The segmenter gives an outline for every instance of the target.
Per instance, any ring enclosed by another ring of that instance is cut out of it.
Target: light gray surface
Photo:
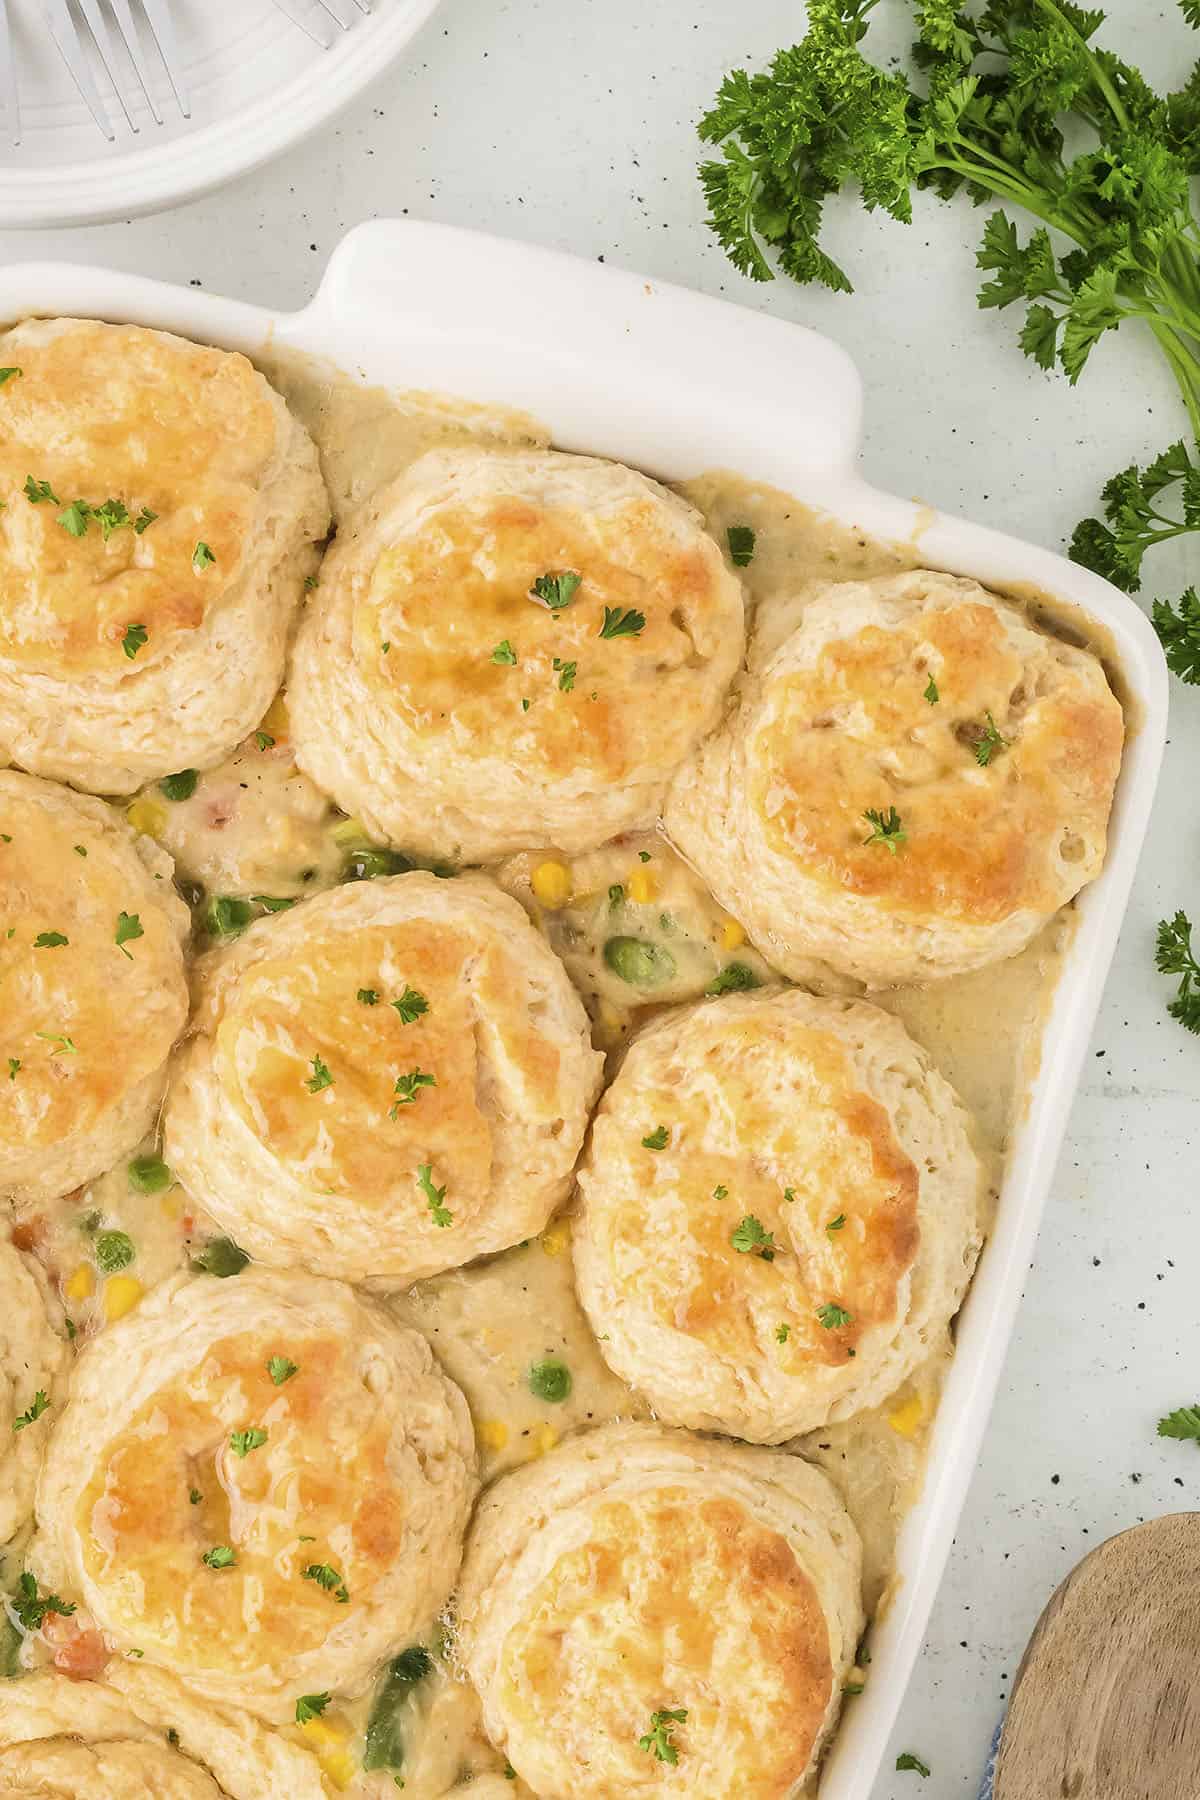
[[[276,306],[300,305],[339,235],[362,218],[408,213],[536,240],[694,286],[825,330],[855,356],[867,387],[866,467],[873,480],[1046,544],[1061,546],[1112,470],[1181,434],[1183,413],[1153,351],[1133,334],[1105,340],[1077,389],[1037,371],[1015,349],[1015,318],[975,311],[973,250],[983,219],[966,205],[919,201],[915,225],[906,229],[835,205],[836,240],[858,286],[851,298],[742,280],[703,229],[693,125],[727,66],[763,58],[798,34],[794,0],[447,0],[402,66],[386,73],[354,115],[262,173],[169,215],[73,232],[0,234],[0,258],[52,256],[121,267]],[[1152,971],[1153,925],[1161,913],[1189,904],[1200,922],[1200,695],[1175,687],[1172,739],[1155,819],[991,1426],[918,1672],[904,1704],[891,1755],[912,1748],[932,1766],[932,1780],[884,1772],[869,1798],[974,1796],[989,1739],[1029,1630],[1053,1586],[1100,1539],[1147,1516],[1198,1505],[1200,1464],[1194,1447],[1155,1440],[1159,1413],[1200,1398],[1195,1132],[1200,1085],[1200,1045],[1164,1016],[1168,985]],[[1139,57],[1153,79],[1178,81],[1200,48],[1167,0],[1112,0],[1112,42]],[[1147,592],[1175,596],[1187,578],[1182,554],[1156,561]]]

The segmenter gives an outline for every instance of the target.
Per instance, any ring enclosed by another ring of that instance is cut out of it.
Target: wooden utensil
[[[1200,1800],[1200,1514],[1186,1513],[1155,1519],[1106,1541],[1079,1564],[1054,1595],[1039,1620],[1019,1668],[1002,1735],[994,1782],[994,1800]]]

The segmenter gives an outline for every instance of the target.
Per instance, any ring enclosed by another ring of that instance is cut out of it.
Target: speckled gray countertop
[[[867,385],[866,468],[876,482],[1057,547],[1117,466],[1155,452],[1183,430],[1182,411],[1155,353],[1134,334],[1105,338],[1077,389],[1038,371],[1018,353],[1009,317],[975,310],[973,252],[982,219],[966,205],[923,200],[908,231],[847,204],[832,209],[836,249],[857,282],[853,297],[747,282],[730,268],[702,225],[693,125],[729,65],[762,59],[797,36],[802,8],[789,0],[447,0],[400,65],[386,73],[352,114],[280,162],[205,200],[141,221],[50,233],[0,233],[0,259],[50,256],[103,263],[286,308],[302,303],[343,231],[368,217],[408,213],[536,240],[686,284],[823,329],[853,353]],[[1029,1630],[1055,1583],[1100,1539],[1149,1515],[1200,1506],[1200,1456],[1193,1446],[1156,1440],[1157,1416],[1200,1397],[1200,1212],[1197,1177],[1200,1046],[1164,1015],[1167,986],[1152,970],[1154,921],[1183,903],[1200,918],[1200,694],[1176,687],[1171,741],[1158,807],[979,1468],[886,1769],[902,1748],[920,1752],[933,1777],[884,1772],[868,1798],[974,1796],[992,1731]],[[1182,81],[1189,37],[1169,0],[1111,0],[1111,39],[1160,83]],[[1175,597],[1185,583],[1182,557],[1160,556],[1151,589]]]

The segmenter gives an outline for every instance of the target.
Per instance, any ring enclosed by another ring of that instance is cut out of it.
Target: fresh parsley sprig
[[[1169,920],[1160,921],[1156,942],[1156,965],[1159,973],[1180,977],[1176,996],[1168,1005],[1168,1012],[1191,1032],[1200,1034],[1200,966],[1192,947],[1192,923],[1181,909]]]

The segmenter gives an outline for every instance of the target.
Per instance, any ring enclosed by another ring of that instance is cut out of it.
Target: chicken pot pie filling
[[[355,1637],[356,1604],[405,1553],[407,1444],[391,1430],[351,1337],[297,1323],[276,1346],[251,1327],[221,1336],[142,1398],[104,1442],[68,1510],[79,1561],[46,1556],[22,1517],[4,1550],[5,1670],[17,1687],[55,1680],[81,1697],[157,1680],[153,1698],[130,1692],[128,1742],[89,1727],[88,1710],[30,1740],[7,1730],[0,1692],[0,1789],[38,1779],[82,1795],[123,1765],[167,1795],[260,1795],[315,1793],[538,1794],[488,1732],[441,1597],[351,1681],[320,1677],[323,1645]],[[474,1082],[473,1027],[462,980],[506,982],[454,934],[390,926],[359,931],[348,954],[265,957],[244,973],[216,1025],[212,1052],[244,1129],[298,1162],[315,1191],[389,1212],[407,1234],[440,1234],[435,1204],[466,1217],[486,1199],[492,1155],[488,1106],[448,1108],[447,1094]],[[816,1744],[837,1708],[819,1601],[763,1521],[703,1499],[713,1557],[680,1560],[692,1497],[664,1486],[647,1517],[614,1500],[530,1590],[527,1620],[506,1645],[500,1677],[515,1718],[529,1697],[577,1681],[583,1736],[618,1719],[619,1792],[654,1791],[728,1725],[704,1699],[726,1658],[741,1668],[748,1648],[720,1631],[731,1592],[744,1592],[755,1656],[784,1673],[774,1695],[790,1724],[780,1743],[761,1720],[730,1753],[747,1793],[773,1800],[815,1790],[796,1747],[800,1721]],[[804,1097],[788,1130],[747,1107],[735,1130],[766,1148],[750,1177],[707,1148],[687,1165],[703,1265],[681,1281],[668,1231],[637,1275],[650,1306],[735,1359],[747,1329],[776,1357],[841,1369],[894,1307],[916,1248],[916,1169],[869,1096],[820,1113],[822,1092],[845,1081],[838,1047],[808,1033]],[[508,519],[501,507],[485,521],[444,518],[434,561],[419,539],[382,559],[355,616],[355,644],[422,730],[486,732],[498,706],[543,708],[536,756],[580,755],[578,705],[599,773],[636,764],[638,717],[606,692],[604,657],[619,652],[645,666],[646,707],[692,648],[678,619],[609,642],[598,629],[607,609],[646,613],[657,570],[606,563],[605,592],[558,609],[486,581],[486,535],[533,531],[548,571],[582,561],[587,518]],[[972,622],[961,608],[912,641],[904,672],[936,683],[945,713],[899,690],[895,654],[866,632],[832,647],[822,679],[853,690],[865,724],[835,782],[804,763],[820,736],[817,697],[796,677],[766,728],[773,776],[757,799],[772,828],[825,860],[829,879],[886,891],[898,881],[939,884],[942,866],[848,840],[870,780],[872,734],[908,733],[906,755],[938,766],[963,806],[979,805],[977,740],[961,724],[990,716],[1020,812],[1048,781],[1087,785],[1091,765],[1067,704],[1046,706],[993,689],[972,662]],[[569,1210],[524,1243],[404,1287],[385,1302],[398,1328],[419,1331],[468,1403],[483,1482],[545,1464],[565,1441],[648,1418],[647,1401],[613,1373],[576,1297]],[[665,837],[647,830],[571,853],[540,842],[491,869],[561,959],[614,1073],[630,1038],[677,1006],[776,988],[779,972]],[[112,806],[121,823],[170,854],[200,954],[343,884],[394,876],[434,860],[378,839],[299,769],[286,693],[223,762],[157,779]],[[10,1251],[42,1286],[56,1362],[103,1342],[175,1284],[221,1291],[258,1265],[178,1179],[153,1132],[108,1171],[59,1198],[12,1206]],[[103,1039],[118,1011],[159,1012],[114,938],[121,883],[89,855],[62,918],[50,919],[43,871],[61,857],[52,824],[6,809],[0,824],[0,902],[12,944],[2,990],[26,1034],[12,1059],[51,1065],[50,1014],[79,1050]],[[976,1148],[995,1185],[1070,930],[1066,912],[999,968],[879,995],[974,1111]],[[161,630],[194,630],[205,608],[165,567],[176,535],[236,545],[240,486],[275,428],[246,394],[244,442],[210,446],[215,474],[186,520],[66,546],[91,572],[69,589],[45,644],[27,620],[19,655],[85,667],[107,652],[132,580]],[[762,657],[829,582],[895,575],[916,553],[877,545],[768,489],[715,473],[684,489],[740,580]],[[316,437],[341,522],[430,448],[537,443],[530,421],[349,389],[300,359],[270,372]],[[891,1395],[786,1445],[826,1473],[863,1538],[867,1612],[886,1603],[896,1529],[916,1495],[950,1341],[938,1338]],[[640,1121],[645,1195],[661,1190],[675,1134],[701,1125],[696,1097],[666,1086]],[[313,1674],[263,1713],[205,1693],[205,1674],[246,1677],[297,1658]],[[629,1653],[620,1683],[594,1688],[586,1640],[597,1568]],[[34,1126],[48,1140],[79,1119],[105,1081],[102,1056],[85,1091],[61,1058]],[[32,1395],[5,1369],[28,1431],[49,1442],[67,1402],[57,1367]],[[33,949],[39,931],[62,931],[74,954],[113,964],[86,1017],[68,962]],[[1017,824],[993,840],[1009,905],[1038,887]],[[827,1327],[818,1308],[846,1285],[864,1232],[875,1251],[852,1318]],[[245,1746],[209,1768],[193,1720],[197,1703]],[[747,1052],[735,1026],[713,1050],[714,1092]],[[635,1593],[622,1563],[634,1531],[651,1571]],[[87,425],[119,484],[121,432]],[[451,641],[427,642],[450,588],[456,597]],[[28,503],[6,530],[45,532],[49,514]],[[538,1078],[540,1052],[514,1038],[503,1050]],[[746,1254],[730,1241],[746,1217],[762,1235]],[[1,1103],[21,1107],[15,1078],[0,1064]],[[70,444],[46,479],[72,488]],[[981,1065],[973,1025],[987,1007],[989,1054]],[[703,587],[703,571],[671,567],[671,583]],[[427,1003],[410,1021],[396,1005],[407,992]],[[991,879],[963,903],[986,915]],[[0,606],[22,621],[15,589]],[[161,1048],[144,1032],[147,1069]]]

